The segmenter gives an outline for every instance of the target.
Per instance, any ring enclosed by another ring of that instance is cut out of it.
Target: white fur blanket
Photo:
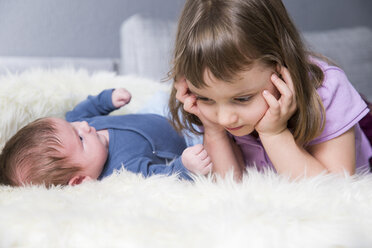
[[[250,169],[241,183],[234,183],[230,176],[213,183],[210,178],[197,177],[194,183],[179,181],[174,177],[155,176],[146,179],[126,171],[113,175],[101,181],[90,182],[74,187],[56,187],[48,190],[40,186],[17,188],[0,186],[0,247],[259,247],[356,247],[372,247],[372,175],[359,175],[344,178],[339,176],[324,175],[292,182],[270,171],[262,174]],[[19,128],[35,118],[47,115],[63,117],[64,113],[89,94],[95,94],[108,87],[127,87],[133,94],[132,102],[120,113],[137,111],[148,102],[153,94],[160,90],[167,91],[170,86],[149,80],[130,76],[118,76],[103,72],[91,75],[84,71],[63,70],[49,71],[36,70],[17,75],[0,76],[0,147]]]

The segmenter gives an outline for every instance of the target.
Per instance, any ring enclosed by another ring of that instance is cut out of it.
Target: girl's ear
[[[278,63],[276,63],[275,70],[278,74],[281,70],[281,65]]]
[[[278,77],[282,79],[283,79],[281,74],[282,68],[283,66],[278,63],[277,62],[275,69]]]
[[[73,177],[69,180],[68,185],[73,186],[78,185],[86,181],[94,180],[91,177],[87,176],[79,175],[77,175]]]
[[[279,77],[281,76],[280,71],[281,73],[281,68],[282,66],[278,63],[277,63],[275,68],[276,72]]]

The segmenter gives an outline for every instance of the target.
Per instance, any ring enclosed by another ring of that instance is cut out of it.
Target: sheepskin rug
[[[146,179],[126,171],[115,174],[101,181],[89,182],[73,187],[56,187],[49,189],[39,186],[17,187],[0,186],[0,247],[171,247],[291,247],[295,248],[348,247],[372,247],[372,176],[368,174],[343,177],[332,175],[320,175],[313,178],[291,181],[270,171],[260,173],[250,168],[240,183],[233,182],[231,175],[215,181],[208,177],[195,177],[195,182],[178,181],[175,177],[154,176]],[[103,89],[113,87],[125,87],[133,93],[132,102],[116,114],[137,112],[148,103],[156,92],[169,90],[169,85],[134,76],[117,76],[108,72],[89,74],[83,70],[60,69],[47,71],[35,70],[16,75],[0,76],[0,146],[21,127],[36,118],[43,116],[56,116],[63,117],[64,113],[89,94],[97,94]]]

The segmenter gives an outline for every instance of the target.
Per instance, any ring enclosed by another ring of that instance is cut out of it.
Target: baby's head
[[[107,144],[100,141],[95,129],[88,126],[86,122],[76,122],[70,123],[62,119],[56,118],[43,118],[32,122],[21,129],[7,142],[0,156],[0,173],[1,179],[0,183],[15,186],[20,186],[26,184],[45,184],[46,186],[57,185],[73,185],[78,184],[87,179],[97,179],[102,170],[107,157]]]

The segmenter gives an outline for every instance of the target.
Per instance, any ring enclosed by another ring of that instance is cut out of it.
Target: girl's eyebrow
[[[230,96],[232,98],[240,97],[244,97],[251,96],[256,94],[256,91],[249,90],[245,90],[243,91],[238,93]],[[193,94],[199,97],[208,98],[203,95],[199,94],[195,92],[189,88],[189,91]]]
[[[190,93],[191,93],[198,96],[203,96],[195,92],[189,88]]]
[[[251,96],[255,94],[256,94],[256,92],[251,90],[247,90],[247,91],[240,92],[232,97],[240,97]]]

